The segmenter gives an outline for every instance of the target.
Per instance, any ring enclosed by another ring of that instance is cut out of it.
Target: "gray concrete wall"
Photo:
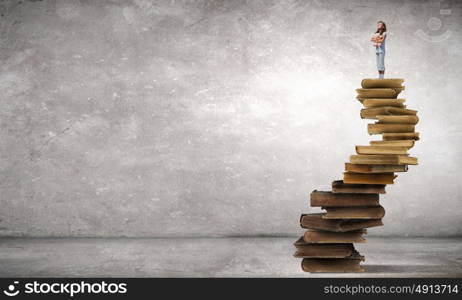
[[[461,211],[462,127],[460,89],[462,63],[461,2],[403,1],[108,1],[1,1],[0,34],[0,236],[156,236],[291,235],[299,233],[298,220],[300,212],[308,212],[308,193],[314,189],[327,189],[331,181],[341,177],[344,162],[354,151],[354,145],[367,143],[366,121],[359,119],[360,104],[355,100],[355,90],[363,77],[376,77],[374,51],[368,41],[378,18],[387,21],[389,29],[386,63],[388,77],[404,77],[407,89],[404,94],[410,107],[419,110],[422,139],[411,153],[420,158],[420,165],[399,176],[382,199],[387,212],[383,227],[370,230],[371,235],[460,235],[462,231]],[[451,14],[441,15],[440,8],[450,9]]]

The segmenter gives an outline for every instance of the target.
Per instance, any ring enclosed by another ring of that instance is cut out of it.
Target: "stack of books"
[[[383,225],[382,220],[385,214],[385,209],[379,204],[379,194],[385,194],[385,185],[393,184],[398,172],[406,172],[409,165],[417,165],[417,158],[409,156],[408,150],[414,146],[415,141],[419,140],[419,133],[415,131],[415,127],[418,122],[417,111],[408,109],[403,98],[397,96],[404,90],[403,79],[365,79],[361,81],[362,88],[357,89],[357,98],[363,106],[360,115],[362,119],[374,119],[374,123],[368,124],[368,133],[372,135],[381,134],[383,139],[370,141],[370,145],[359,145],[355,147],[357,153],[350,156],[349,162],[345,163],[345,170],[343,174],[343,179],[332,182],[332,191],[313,191],[310,196],[310,206],[322,208],[323,213],[302,214],[300,221],[301,227],[307,230],[294,244],[296,248],[295,257],[302,258],[302,269],[307,272],[364,272],[363,267],[359,264],[366,259],[354,248],[354,243],[366,243],[364,236],[367,232],[367,228]]]

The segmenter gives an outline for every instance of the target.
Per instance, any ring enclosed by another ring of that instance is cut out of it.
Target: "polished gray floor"
[[[365,267],[367,272],[352,274],[312,274],[301,272],[300,259],[292,258],[294,238],[196,238],[174,239],[44,239],[6,238],[0,239],[0,277],[7,277],[131,277],[354,277],[418,277],[433,276],[462,277],[462,239],[398,238],[369,238],[366,244],[360,244],[356,247],[366,258]]]

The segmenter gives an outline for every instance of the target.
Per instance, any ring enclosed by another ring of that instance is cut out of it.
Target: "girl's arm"
[[[381,43],[386,39],[386,34],[385,32],[382,36],[378,36],[376,39],[376,42]]]

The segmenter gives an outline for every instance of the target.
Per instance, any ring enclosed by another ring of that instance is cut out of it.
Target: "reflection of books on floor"
[[[302,259],[302,269],[307,272],[361,272],[365,270],[359,265],[365,258],[354,249],[354,243],[364,243],[367,229],[383,225],[382,219],[385,215],[385,209],[379,204],[379,194],[385,194],[385,188],[387,184],[393,184],[398,172],[408,172],[408,165],[417,165],[417,158],[410,156],[409,152],[419,138],[419,133],[415,131],[415,127],[418,122],[417,111],[407,108],[405,99],[396,97],[404,90],[403,79],[364,79],[361,83],[361,88],[357,90],[357,98],[364,107],[359,115],[364,119],[375,119],[375,123],[368,124],[368,134],[381,134],[383,139],[370,141],[368,145],[359,145],[355,146],[356,154],[351,155],[348,162],[346,162],[342,180],[332,181],[332,191],[320,191],[314,190],[310,195],[310,207],[321,207],[322,213],[301,214],[299,225],[307,231],[294,243],[296,250],[294,256]]]

